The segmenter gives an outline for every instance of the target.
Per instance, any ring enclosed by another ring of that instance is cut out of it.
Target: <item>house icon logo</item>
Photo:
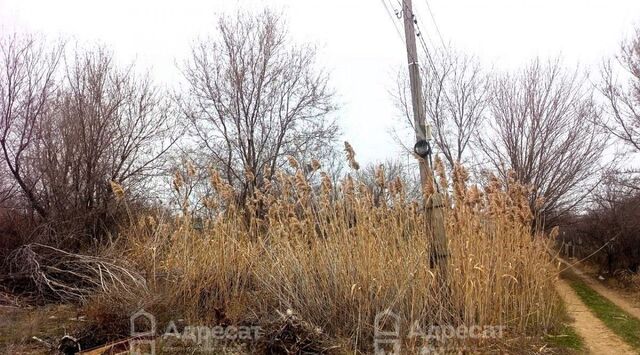
[[[379,355],[388,355],[390,354],[397,355],[401,354],[400,317],[388,309],[377,314],[374,321],[374,354]]]
[[[141,308],[140,310],[130,316],[130,334],[133,339],[130,342],[130,355],[156,355],[156,344],[155,339],[157,327],[155,316]]]

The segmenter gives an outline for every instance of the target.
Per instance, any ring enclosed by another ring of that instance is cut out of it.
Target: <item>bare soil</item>
[[[68,305],[50,305],[35,307],[20,307],[5,305],[0,305],[0,354],[43,354],[54,353],[60,339],[66,334],[74,334],[77,328],[82,326],[84,318],[77,313],[75,307]]]
[[[583,339],[586,349],[592,354],[601,354],[632,355],[637,354],[631,347],[609,329],[602,321],[597,318],[579,298],[568,283],[564,280],[560,279],[557,284],[557,289],[567,308],[568,313],[574,320],[574,325],[575,330]]]

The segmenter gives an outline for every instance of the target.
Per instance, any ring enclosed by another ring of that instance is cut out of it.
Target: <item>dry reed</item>
[[[553,287],[556,272],[545,237],[530,233],[532,216],[526,202],[526,188],[511,180],[504,185],[494,178],[485,188],[467,185],[468,175],[462,167],[456,167],[452,181],[448,181],[443,168],[437,168],[441,188],[451,185],[452,194],[446,197],[446,229],[449,240],[448,278],[440,281],[438,272],[429,266],[430,233],[421,203],[406,199],[403,181],[386,179],[382,168],[378,169],[376,183],[385,189],[385,198],[375,201],[366,187],[348,175],[337,188],[323,172],[317,186],[311,184],[300,170],[298,162],[291,158],[291,166],[299,171],[291,175],[281,172],[242,207],[238,207],[231,187],[213,170],[210,180],[217,195],[205,197],[205,206],[210,210],[202,228],[196,228],[189,213],[174,220],[153,220],[142,218],[122,234],[125,245],[118,249],[121,256],[134,263],[147,275],[150,292],[163,295],[165,304],[191,320],[268,325],[275,315],[291,312],[315,329],[317,342],[329,341],[342,346],[342,351],[370,351],[373,342],[375,314],[389,309],[400,316],[403,331],[412,324],[503,325],[510,336],[530,336],[542,334],[555,324],[559,303]],[[354,153],[347,144],[347,153],[352,161]],[[408,339],[408,345],[419,346]]]

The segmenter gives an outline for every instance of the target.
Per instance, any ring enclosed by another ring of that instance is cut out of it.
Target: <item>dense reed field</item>
[[[89,302],[89,310],[97,319],[125,319],[139,307],[144,307],[167,319],[184,318],[191,322],[206,322],[214,324],[257,324],[265,329],[268,342],[278,338],[284,349],[311,347],[336,349],[340,352],[372,351],[375,315],[388,310],[399,315],[404,345],[417,350],[421,340],[404,336],[414,324],[427,325],[504,326],[505,337],[538,336],[553,328],[559,313],[559,302],[553,286],[557,271],[549,251],[549,238],[531,231],[532,214],[528,207],[525,188],[513,180],[503,184],[493,177],[485,187],[467,186],[467,172],[459,166],[448,181],[441,163],[436,161],[439,189],[444,192],[448,255],[446,276],[430,264],[430,244],[432,237],[422,202],[408,200],[402,180],[387,181],[383,166],[376,172],[376,184],[385,190],[383,198],[373,198],[371,188],[348,176],[336,187],[315,160],[310,165],[312,172],[305,175],[298,162],[290,158],[292,173],[279,172],[244,205],[239,206],[233,188],[223,181],[215,170],[210,170],[210,183],[215,193],[202,198],[206,211],[192,212],[185,200],[179,217],[146,216],[134,220],[105,254],[125,260],[147,279],[147,287],[101,293]],[[283,317],[295,317],[300,327],[287,331],[307,333],[284,342],[281,324]],[[174,187],[178,192],[184,188],[184,180],[196,173],[190,165],[184,173],[176,173]],[[435,186],[427,186],[425,194],[433,193]]]

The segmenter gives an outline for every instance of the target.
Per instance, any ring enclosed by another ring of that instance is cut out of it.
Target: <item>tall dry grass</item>
[[[430,268],[429,255],[431,235],[421,202],[407,200],[402,180],[386,181],[383,169],[378,172],[376,182],[387,191],[384,199],[374,200],[368,187],[347,176],[340,186],[331,186],[331,180],[314,165],[317,184],[311,184],[298,167],[298,162],[291,160],[295,174],[281,173],[244,206],[237,206],[233,190],[215,171],[211,171],[211,183],[216,194],[203,199],[209,216],[203,223],[195,223],[186,202],[181,216],[174,219],[143,217],[122,233],[116,254],[134,263],[147,277],[154,301],[192,321],[262,325],[267,328],[288,310],[312,328],[311,338],[340,345],[342,350],[370,350],[373,343],[374,317],[378,313],[389,309],[401,317],[404,332],[414,321],[424,325],[505,325],[508,336],[539,335],[555,324],[559,304],[553,285],[556,273],[546,238],[531,233],[531,216],[526,199],[526,188],[511,180],[504,186],[495,178],[485,187],[467,186],[467,175],[462,167],[457,167],[451,182],[439,164],[440,189],[446,192],[446,230],[449,242],[448,277],[443,280],[438,270]],[[179,173],[173,187],[183,189]]]

